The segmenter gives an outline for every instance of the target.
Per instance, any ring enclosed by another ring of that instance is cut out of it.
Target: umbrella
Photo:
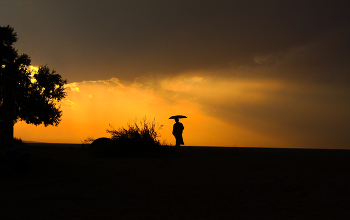
[[[184,118],[188,118],[186,116],[180,115],[175,115],[177,116],[172,116],[168,119]]]

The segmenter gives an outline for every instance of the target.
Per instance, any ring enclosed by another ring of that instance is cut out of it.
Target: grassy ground
[[[239,148],[199,148],[183,149],[160,155],[117,158],[94,158],[86,148],[31,146],[32,165],[30,170],[24,173],[0,172],[0,211],[1,219],[161,219],[348,219],[350,215],[350,183],[350,155],[348,151],[255,149]],[[0,153],[0,158],[4,159],[4,155]]]

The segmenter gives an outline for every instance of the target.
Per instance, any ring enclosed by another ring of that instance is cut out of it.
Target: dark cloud
[[[287,79],[291,75],[295,76],[295,72],[302,72],[313,79],[315,73],[324,77],[330,74],[328,71],[318,72],[338,66],[333,75],[343,74],[349,71],[348,65],[343,61],[349,60],[349,28],[350,24],[349,7],[346,1],[229,1],[174,1],[110,1],[106,2],[92,1],[14,1],[1,3],[3,21],[13,26],[18,33],[19,39],[17,49],[32,56],[34,64],[48,64],[55,68],[71,81],[116,77],[126,80],[132,80],[137,77],[153,74],[158,76],[198,70],[217,70],[244,66],[253,68],[266,64],[283,69]],[[289,60],[284,60],[290,53],[301,48],[307,48],[306,52]],[[270,58],[262,63],[257,63],[256,57]]]
[[[265,136],[274,138],[287,144],[294,147],[309,148],[348,148],[350,142],[350,138],[348,134],[350,131],[350,118],[347,113],[350,111],[350,105],[348,101],[350,98],[350,93],[349,88],[343,87],[336,89],[331,86],[315,86],[297,85],[285,84],[283,88],[276,91],[261,90],[262,95],[269,97],[260,102],[251,102],[248,98],[246,102],[238,101],[234,99],[218,102],[212,99],[200,98],[197,101],[204,106],[204,110],[207,114],[222,120]]]

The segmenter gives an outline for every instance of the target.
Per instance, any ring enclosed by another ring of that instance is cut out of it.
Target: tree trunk
[[[5,148],[10,148],[13,144],[13,126],[14,106],[14,97],[13,93],[14,89],[14,80],[10,78],[6,77],[3,77],[3,93],[4,91],[3,98],[3,114],[4,120],[3,125],[3,129],[1,133],[2,135],[1,142],[1,146]]]

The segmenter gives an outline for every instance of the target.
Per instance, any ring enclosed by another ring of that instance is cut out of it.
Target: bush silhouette
[[[146,117],[139,121],[140,125],[137,122],[136,118],[132,123],[128,123],[126,128],[123,127],[116,129],[110,124],[111,129],[107,129],[107,133],[111,134],[111,139],[117,142],[121,146],[133,148],[138,149],[153,148],[151,147],[161,146],[160,142],[156,139],[159,137],[158,132],[164,125],[157,126],[157,125],[154,119],[151,123]]]
[[[114,156],[117,152],[116,153],[117,147],[115,141],[105,137],[101,137],[92,141],[91,145],[90,143],[90,148],[95,156],[104,156],[102,157],[109,156]]]
[[[89,138],[85,141],[86,143],[91,142],[90,147],[93,153],[97,156],[104,156],[133,155],[143,154],[149,152],[160,152],[162,144],[156,139],[161,136],[159,136],[158,131],[163,127],[162,125],[158,126],[154,119],[151,123],[146,117],[138,122],[136,118],[132,123],[128,123],[126,129],[125,127],[117,128],[117,129],[110,125],[110,128],[105,131],[110,134],[112,138],[99,138],[97,139]]]
[[[24,145],[24,143],[21,138],[19,138],[13,137],[13,141],[14,145],[15,143],[20,145]]]

